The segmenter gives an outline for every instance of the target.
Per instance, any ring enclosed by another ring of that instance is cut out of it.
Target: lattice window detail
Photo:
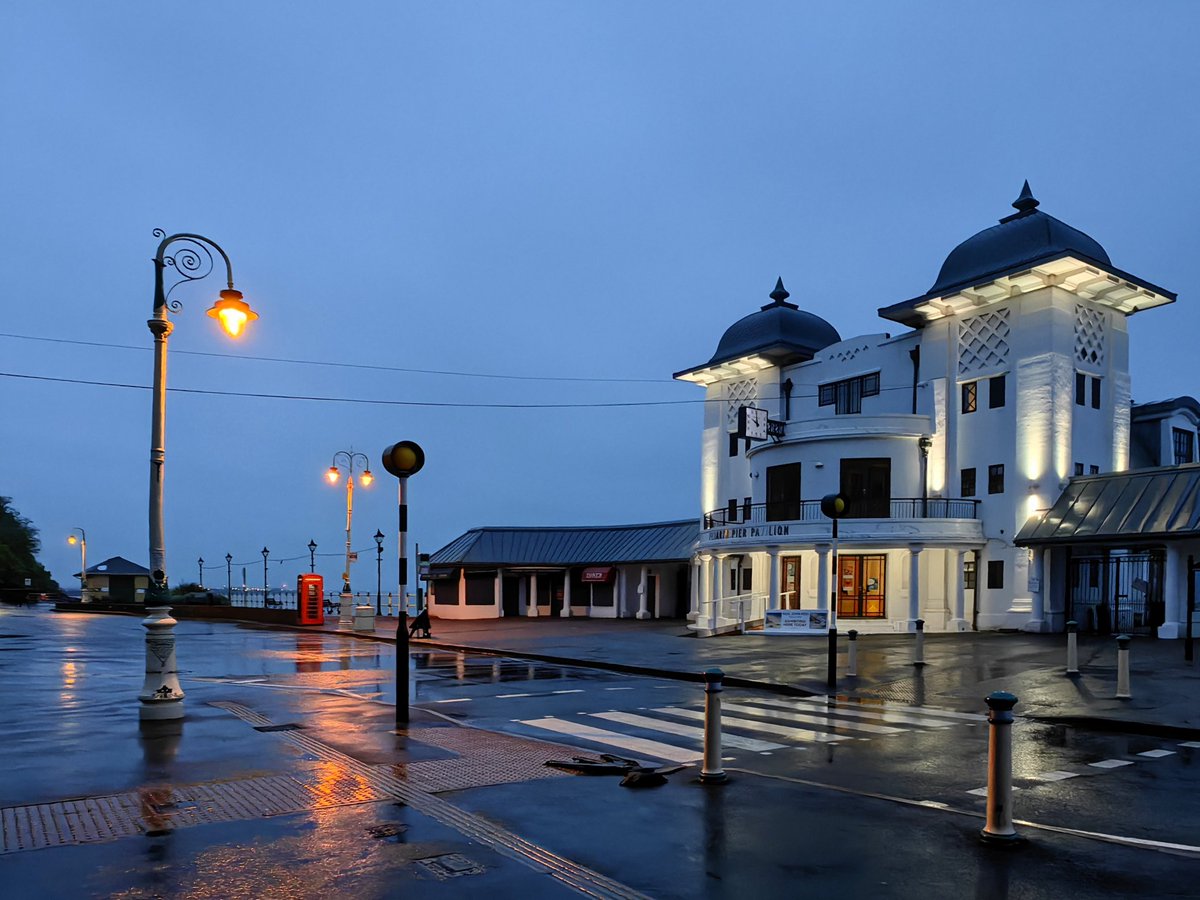
[[[738,410],[742,405],[752,405],[757,395],[757,379],[750,378],[740,381],[728,383],[726,387],[727,413],[727,425],[730,430],[735,430],[737,426]]]
[[[1009,310],[1004,309],[971,317],[961,321],[959,327],[959,358],[958,369],[960,376],[1004,365],[1008,358],[1010,333]]]
[[[1103,313],[1080,304],[1075,305],[1075,352],[1078,361],[1097,366],[1103,366],[1105,361],[1106,339]]]

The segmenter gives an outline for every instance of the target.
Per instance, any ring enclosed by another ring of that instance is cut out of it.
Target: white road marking
[[[668,744],[633,737],[583,724],[550,717],[540,719],[518,720],[521,724],[534,728],[568,735],[662,760],[676,762],[691,762],[702,758],[702,752],[677,747]]]
[[[860,731],[876,734],[903,734],[907,729],[854,721],[832,719],[827,716],[821,716],[802,713],[768,710],[737,703],[724,703],[722,709],[744,714],[756,719],[770,717],[805,724],[818,725],[830,728],[835,727],[853,731]]]
[[[632,687],[607,687],[603,689],[606,691],[628,691],[635,689]]]
[[[651,730],[693,738],[698,741],[703,742],[704,733],[702,728],[624,712],[611,711],[596,713],[588,713],[589,716]],[[722,746],[759,752],[786,748],[786,745],[723,733],[722,738]]]
[[[966,791],[966,793],[977,796],[986,797],[988,793],[988,787],[982,787]],[[1023,790],[1021,786],[1014,785],[1012,788],[1013,792]]]
[[[722,716],[723,727],[730,727],[792,740],[807,741],[826,743],[836,743],[846,738],[799,728],[789,728],[737,717]],[[703,721],[704,713],[700,711],[671,707],[654,709],[653,712],[678,717]]]
[[[511,693],[507,694],[496,695],[496,699],[520,698],[525,697],[530,697],[534,695],[530,693]]]
[[[1037,774],[1036,778],[1043,781],[1055,782],[1077,777],[1079,777],[1079,773],[1064,771],[1053,771]]]
[[[895,706],[881,704],[878,708],[883,709],[908,712],[936,718],[946,718],[956,720],[975,722],[986,721],[986,715],[978,713],[963,713],[955,711],[926,707],[919,707],[907,705]],[[800,702],[827,704],[830,698],[827,696],[810,698],[799,698]],[[864,704],[861,708],[865,710],[877,708],[874,706]]]
[[[550,693],[553,694],[558,695],[563,694],[567,694],[584,693],[583,689],[567,689],[565,690],[555,690]]]
[[[931,728],[948,728],[954,726],[954,722],[923,714],[902,709],[868,706],[833,705],[822,701],[813,701],[807,698],[800,698],[793,702],[778,700],[757,700],[756,703],[787,708],[795,708],[793,704],[798,703],[813,709],[818,709],[842,716],[877,720],[906,724],[915,724]]]
[[[1200,742],[1192,741],[1184,742],[1178,745],[1187,748],[1200,748]]]
[[[1139,756],[1150,758],[1160,758],[1171,755],[1175,755],[1175,751],[1162,749],[1155,749],[1136,754]]]
[[[1134,761],[1125,760],[1109,759],[1098,762],[1090,763],[1089,766],[1104,769],[1112,769],[1125,766],[1133,765]]]
[[[432,701],[440,704],[451,703],[466,702],[470,702],[471,698],[456,698],[452,699],[444,699],[438,700]]]

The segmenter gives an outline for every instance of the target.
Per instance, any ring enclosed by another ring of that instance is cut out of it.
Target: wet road
[[[395,657],[393,645],[322,633],[277,631],[219,623],[184,622],[177,627],[181,680],[189,699],[182,728],[138,731],[136,696],[142,681],[142,631],[138,619],[2,609],[0,615],[0,734],[0,807],[142,790],[147,783],[250,783],[292,770],[336,794],[326,808],[223,825],[201,824],[151,839],[129,858],[113,859],[102,844],[0,856],[0,871],[38,888],[27,896],[54,896],[65,871],[98,896],[131,884],[129,895],[249,896],[267,886],[267,896],[314,896],[347,890],[347,870],[359,896],[388,896],[400,878],[417,897],[455,876],[455,892],[481,890],[555,897],[570,892],[403,805],[375,802],[368,779],[350,777],[316,752],[286,741],[272,740],[228,715],[233,704],[277,724],[300,723],[319,745],[374,765],[433,760],[454,754],[392,732]],[[794,792],[805,790],[809,807],[846,812],[876,794],[977,813],[983,812],[987,731],[982,716],[954,710],[792,698],[762,692],[726,690],[725,764],[741,784],[728,813],[754,798],[744,815],[771,809],[774,822],[795,817]],[[412,653],[412,700],[418,718],[459,722],[498,732],[642,759],[687,762],[700,758],[703,692],[696,684],[485,656],[422,650]],[[1166,740],[1018,722],[1014,733],[1017,819],[1132,839],[1200,846],[1200,748]],[[567,840],[573,798],[595,794],[605,805],[635,803],[636,791],[600,797],[597,779],[559,778],[536,782],[541,809],[529,828],[585,857],[596,842]],[[522,806],[516,795],[531,783],[516,778],[511,785],[449,794],[465,805],[502,821]],[[462,857],[488,876],[476,881],[429,868],[429,860]],[[650,862],[634,881],[657,886],[653,896],[677,895]],[[313,871],[302,890],[270,894],[289,880],[288,864]],[[711,808],[696,809],[714,841],[724,829]],[[839,786],[849,794],[810,789],[812,783]],[[920,828],[962,828],[947,818]],[[545,757],[563,756],[563,748],[546,748]],[[631,808],[631,822],[648,812]],[[61,867],[46,862],[61,854]]]

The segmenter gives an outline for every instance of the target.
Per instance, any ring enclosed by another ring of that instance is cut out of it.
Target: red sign
[[[615,571],[614,567],[591,567],[583,570],[581,578],[581,581],[585,583],[606,583],[612,581]]]

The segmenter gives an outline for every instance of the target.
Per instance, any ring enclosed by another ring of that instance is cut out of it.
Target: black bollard
[[[836,627],[831,627],[828,633],[827,681],[827,689],[832,692],[836,690],[837,680],[837,631]]]

